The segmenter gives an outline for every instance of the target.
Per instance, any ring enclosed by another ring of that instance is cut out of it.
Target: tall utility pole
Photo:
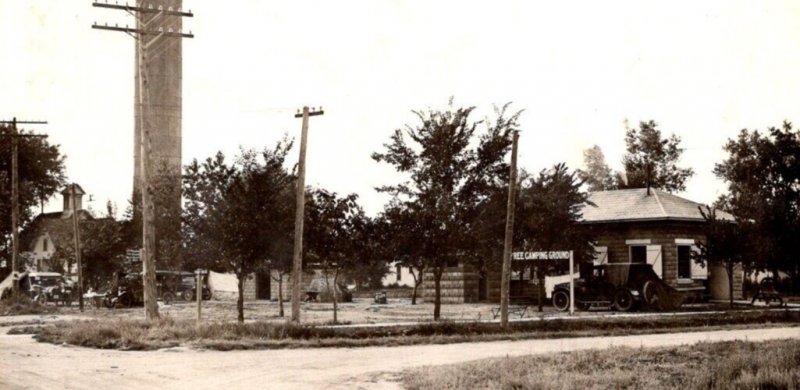
[[[149,171],[151,167],[150,155],[152,144],[150,126],[144,123],[148,115],[144,114],[148,107],[145,98],[149,100],[150,94],[147,77],[147,66],[150,59],[146,54],[150,48],[168,38],[194,38],[192,33],[183,33],[182,30],[164,26],[165,20],[170,17],[193,17],[193,13],[159,5],[155,7],[151,4],[147,7],[141,6],[123,5],[94,2],[93,7],[125,10],[136,19],[136,28],[93,24],[92,28],[112,31],[125,32],[137,41],[137,47],[138,113],[140,160],[140,188],[142,199],[143,246],[142,252],[145,316],[148,321],[158,317],[155,276],[155,213],[152,197],[152,184],[149,180]],[[170,45],[174,40],[166,40],[165,45]]]
[[[507,218],[505,232],[501,286],[501,327],[508,327],[508,315],[511,266],[511,255],[513,239],[513,232],[515,204],[517,181],[517,148],[519,133],[518,131],[513,131],[512,152],[509,179],[508,199],[507,208]]]
[[[300,153],[298,165],[298,175],[296,191],[296,213],[294,235],[293,266],[292,273],[292,322],[299,323],[300,319],[300,312],[302,261],[303,230],[305,195],[305,167],[307,136],[309,117],[312,116],[323,115],[324,111],[320,108],[319,110],[310,110],[306,105],[302,110],[302,113],[298,112],[294,118],[302,118],[302,123]]]
[[[19,242],[18,244],[19,236],[18,230],[19,218],[19,189],[18,166],[18,138],[22,137],[27,138],[35,137],[46,138],[46,135],[24,134],[19,134],[17,128],[17,124],[47,124],[47,121],[18,121],[15,116],[11,121],[0,121],[0,124],[11,124],[12,158],[11,166],[12,194],[11,198],[12,207],[11,216],[12,238],[12,260],[11,264],[12,284],[12,295],[16,298],[18,291],[18,281],[15,274],[18,270]]]
[[[78,293],[80,311],[84,312],[83,291],[83,284],[81,252],[80,227],[79,224],[79,211],[77,207],[76,194],[75,188],[76,184],[72,183],[70,186],[70,196],[72,213],[72,217],[74,236],[74,243],[78,277]]]

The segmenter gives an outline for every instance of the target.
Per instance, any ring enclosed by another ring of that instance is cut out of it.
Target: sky
[[[451,96],[456,106],[476,106],[474,120],[493,116],[493,106],[511,102],[512,109],[522,110],[518,165],[533,173],[561,162],[580,169],[583,150],[598,144],[612,169],[621,170],[625,124],[654,119],[664,134],[678,134],[685,149],[680,165],[696,170],[682,197],[709,204],[726,191],[726,185],[712,174],[713,166],[727,156],[721,146],[742,129],[765,129],[800,117],[800,1],[549,2],[511,1],[480,2],[371,0],[367,1],[218,1],[184,0],[184,6],[196,15],[183,23],[196,37],[183,42],[183,162],[209,157],[219,151],[232,158],[243,148],[270,148],[285,135],[299,139],[301,122],[293,116],[301,106],[324,107],[325,113],[310,120],[306,183],[343,194],[357,193],[368,214],[377,214],[388,199],[373,188],[402,180],[389,165],[375,163],[369,155],[382,149],[394,130],[416,122],[412,110],[445,109]],[[134,42],[125,34],[91,29],[92,22],[134,24],[124,12],[93,8],[90,0],[0,0],[0,118],[45,119],[50,124],[29,128],[44,134],[66,155],[66,174],[92,195],[91,208],[101,211],[110,199],[122,213],[131,194],[133,171]],[[60,199],[53,197],[44,211],[60,210]],[[296,163],[296,147],[288,164]]]

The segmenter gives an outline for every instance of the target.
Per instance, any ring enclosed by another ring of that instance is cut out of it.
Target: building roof
[[[670,220],[703,222],[704,220],[699,208],[703,208],[705,213],[709,210],[708,206],[685,199],[658,189],[650,189],[650,196],[645,188],[591,192],[587,203],[582,210],[584,223],[624,222]],[[727,212],[716,211],[717,219],[733,221],[734,217]]]
[[[85,192],[80,185],[76,183],[74,183],[67,185],[61,192],[61,194],[66,195],[70,195],[73,187],[75,188],[76,195],[85,195]]]
[[[72,218],[63,218],[61,212],[39,214],[32,222],[22,233],[21,238],[22,248],[27,248],[31,251],[38,238],[44,234],[48,234],[54,247],[57,248],[72,245],[74,230]],[[82,228],[92,225],[116,223],[113,218],[102,218],[96,219],[87,210],[80,210],[80,214],[79,222]]]

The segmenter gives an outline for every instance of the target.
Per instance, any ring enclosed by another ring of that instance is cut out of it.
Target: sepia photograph
[[[303,0],[0,0],[0,389],[800,389],[800,2],[790,0],[610,1]]]

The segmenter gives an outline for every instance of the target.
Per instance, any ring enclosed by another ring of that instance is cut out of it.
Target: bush
[[[50,306],[42,305],[35,301],[34,301],[28,296],[24,294],[18,294],[17,298],[7,298],[0,301],[0,315],[5,316],[19,315],[36,314],[44,314],[56,312],[57,308]]]
[[[204,323],[199,326],[192,320],[179,321],[167,318],[151,322],[140,320],[99,320],[63,322],[43,327],[37,336],[39,342],[66,343],[85,347],[123,349],[156,349],[184,344],[223,350],[244,349],[292,348],[313,346],[324,347],[350,347],[374,345],[394,345],[437,344],[476,341],[653,333],[742,324],[783,323],[800,323],[800,312],[784,310],[764,312],[734,312],[716,315],[705,315],[662,318],[610,318],[583,320],[559,320],[520,322],[503,329],[496,323],[459,323],[448,321],[405,326],[377,327],[353,327],[337,328],[289,323],[259,322],[239,323]]]

